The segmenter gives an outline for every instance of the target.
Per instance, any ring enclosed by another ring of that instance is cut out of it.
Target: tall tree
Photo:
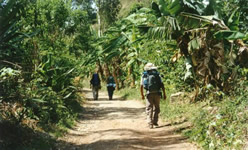
[[[102,33],[103,32],[104,32],[107,27],[116,21],[117,17],[121,7],[121,4],[119,0],[97,0],[95,1],[97,6],[98,12],[98,19],[99,27]]]
[[[103,32],[104,32],[107,27],[116,21],[117,17],[118,14],[121,7],[120,2],[119,0],[97,0],[95,1],[97,8],[97,13],[98,33],[98,37],[101,37]],[[108,76],[109,74],[109,66],[108,64],[104,64],[104,69],[102,70],[105,70],[105,76]],[[102,68],[102,66],[99,60],[97,60],[98,62],[98,68]],[[103,75],[102,73],[102,76],[104,79]]]

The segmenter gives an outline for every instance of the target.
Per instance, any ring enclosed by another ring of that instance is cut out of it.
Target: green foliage
[[[246,109],[247,103],[247,95],[245,96],[240,96],[237,101],[232,98],[226,98],[226,100],[218,104],[217,103],[217,107],[213,107],[208,111],[203,110],[198,113],[194,119],[194,126],[191,130],[186,133],[191,139],[197,141],[202,146],[206,149],[228,149],[230,148],[241,149],[244,143],[245,137],[243,133],[247,128],[246,123],[247,113]]]
[[[0,29],[0,113],[0,121],[5,120],[19,126],[27,126],[33,130],[40,128],[47,132],[53,131],[55,135],[60,135],[64,132],[66,127],[71,127],[73,124],[78,112],[81,111],[80,98],[77,92],[78,88],[74,82],[76,77],[86,75],[81,66],[83,58],[79,59],[84,52],[88,51],[91,47],[89,40],[91,39],[88,16],[87,12],[81,9],[77,10],[72,9],[72,5],[71,1],[56,0],[52,1],[44,0],[30,1],[26,0],[21,2],[14,0],[10,0],[0,6],[0,18],[1,22]],[[15,139],[10,139],[4,142],[22,147],[28,146],[30,142],[14,142]],[[30,134],[28,138],[32,139],[34,135]],[[45,143],[43,149],[49,149],[45,145]],[[3,137],[0,137],[1,142]],[[35,141],[30,144],[38,142]]]
[[[246,79],[247,75],[246,69],[238,69],[241,76],[233,85],[233,91],[229,93],[229,96],[225,95],[220,95],[223,100],[219,102],[216,102],[216,98],[213,97],[219,94],[209,94],[209,98],[210,103],[204,107],[201,111],[193,115],[192,121],[194,126],[189,130],[185,134],[195,141],[196,141],[205,149],[242,149],[245,143],[247,133],[244,132],[247,130],[247,124],[246,126],[248,112],[247,107],[248,100],[247,87],[248,84]],[[212,97],[215,100],[211,100]]]
[[[239,32],[233,31],[219,31],[215,33],[215,37],[218,39],[235,40],[238,39],[244,39],[245,38],[245,34]]]
[[[119,10],[120,12],[121,4],[119,0],[110,1],[106,0],[96,0],[96,4],[98,8],[98,14],[100,18],[97,18],[101,20],[101,25],[100,25],[103,30],[110,25],[116,21]]]
[[[175,92],[175,91],[172,90],[168,88],[167,87],[166,92],[168,99],[165,101],[161,100],[161,115],[163,119],[173,124],[182,123],[187,121],[191,121],[192,117],[196,113],[200,111],[201,111],[201,106],[204,105],[204,102],[196,104],[190,103],[189,102],[190,99],[187,99],[186,101],[186,97],[180,97],[182,98],[173,99],[176,101],[171,101],[170,98],[171,94]]]
[[[181,102],[162,102],[162,115],[170,121],[181,117],[193,121],[194,127],[188,133],[194,140],[198,141],[207,149],[214,149],[218,146],[225,148],[237,148],[241,145],[237,139],[243,140],[241,133],[245,128],[246,111],[239,113],[246,109],[247,101],[247,69],[237,67],[239,63],[239,52],[248,49],[246,45],[234,40],[247,38],[247,4],[245,0],[200,0],[158,0],[152,3],[152,9],[142,7],[150,5],[150,1],[121,1],[124,7],[134,4],[123,16],[120,20],[116,20],[120,9],[120,1],[95,1],[98,8],[99,33],[100,38],[92,28],[90,23],[96,23],[96,10],[92,9],[93,0],[83,0],[68,1],[60,0],[25,0],[21,1],[11,0],[0,3],[0,121],[4,119],[16,124],[23,125],[27,120],[35,121],[34,125],[49,130],[59,127],[54,133],[57,137],[68,127],[72,126],[77,112],[80,108],[77,92],[78,88],[75,84],[75,78],[88,76],[96,64],[103,78],[111,72],[114,76],[118,87],[132,86],[132,88],[121,90],[120,94],[127,98],[140,99],[138,90],[140,77],[145,63],[151,62],[158,66],[165,85],[168,98],[172,93],[183,91],[191,94],[190,99],[198,94],[198,99],[207,101],[217,111],[210,111],[205,108],[201,109],[206,103],[192,104]],[[195,90],[196,95],[189,93]],[[185,60],[180,56],[185,56]]]
[[[210,1],[194,1],[190,0],[178,1],[170,1],[160,0],[156,2],[153,2],[152,7],[159,18],[157,24],[148,30],[148,36],[153,39],[168,41],[174,40],[177,42],[177,46],[180,50],[180,52],[185,58],[186,69],[184,81],[194,81],[191,85],[195,86],[196,91],[204,90],[204,86],[210,84],[226,92],[231,89],[226,88],[228,85],[227,75],[231,78],[235,67],[233,63],[236,55],[238,55],[237,51],[231,49],[235,49],[239,46],[243,47],[242,45],[230,43],[226,40],[231,40],[246,39],[246,34],[240,32],[238,27],[240,18],[239,16],[240,12],[236,9],[231,13],[229,17],[223,16],[224,12],[220,11],[220,7],[222,7],[222,3],[219,1],[208,0]],[[234,55],[227,55],[231,52]],[[216,54],[221,52],[221,55]]]
[[[133,13],[134,13],[141,8],[146,7],[146,8],[150,8],[151,1],[149,0],[141,0],[143,1],[137,0],[120,0],[121,4],[121,6],[122,6],[120,11],[118,15],[118,18],[124,18]]]
[[[225,18],[225,23],[235,28],[230,28],[233,30],[237,29],[245,33],[246,31],[247,33],[247,20],[248,18],[246,17],[247,15],[247,7],[248,5],[246,1],[244,0],[224,0],[222,4],[222,8],[224,13],[223,14],[223,18]]]
[[[120,90],[115,92],[116,95],[120,95],[122,99],[127,100],[139,100],[141,98],[140,95],[139,87],[135,88],[124,88]]]
[[[23,9],[22,4],[26,2],[15,2],[15,0],[11,0],[6,4],[0,5],[0,12],[1,16],[0,19],[1,23],[0,28],[0,48],[2,49],[10,46],[12,47],[16,42],[20,41],[20,34],[17,33],[18,29],[16,26],[17,22],[20,18],[20,13]]]
[[[0,70],[0,92],[0,102],[5,101],[11,101],[15,100],[13,98],[17,96],[17,97],[21,96],[15,92],[18,88],[19,83],[22,82],[21,77],[20,79],[21,71],[12,69],[13,68],[4,68]]]
[[[206,87],[208,92],[206,101],[202,102],[192,103],[188,103],[191,99],[186,92],[182,97],[177,97],[171,101],[166,101],[161,103],[161,114],[164,119],[176,124],[188,121],[192,123],[192,127],[189,128],[183,131],[190,139],[197,142],[202,148],[207,149],[243,149],[246,143],[247,117],[248,113],[247,108],[248,97],[247,92],[247,73],[246,69],[239,69],[239,75],[243,77],[240,77],[233,85],[233,91],[228,94],[230,95],[223,95],[220,91],[216,91],[210,86]],[[166,89],[168,97],[175,92],[171,85]]]

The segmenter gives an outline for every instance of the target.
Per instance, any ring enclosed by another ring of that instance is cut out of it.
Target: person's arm
[[[140,82],[140,91],[142,100],[146,99],[145,98],[144,95],[144,91],[143,80],[144,80],[142,75]]]
[[[163,97],[165,101],[167,97],[165,91],[164,85],[161,86],[163,87],[161,87],[163,92]]]
[[[140,91],[142,99],[143,101],[145,99],[144,94],[143,85],[140,85]]]
[[[167,97],[166,94],[163,82],[161,77],[160,76],[161,87],[163,94],[163,98],[165,101]]]
[[[90,88],[92,88],[93,77],[92,79],[91,77],[90,84]]]

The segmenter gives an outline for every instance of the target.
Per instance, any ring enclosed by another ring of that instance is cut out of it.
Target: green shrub
[[[20,70],[16,70],[11,68],[5,68],[7,67],[0,69],[0,102],[5,101],[5,102],[14,101],[16,97],[20,97],[20,93],[16,92],[20,87],[22,85],[20,84],[23,80],[21,76],[21,72]]]
[[[247,108],[248,102],[248,94],[238,96],[234,97],[225,97],[223,101],[216,104],[216,103],[211,105],[216,105],[207,110],[202,110],[195,114],[193,120],[194,127],[190,130],[185,134],[193,140],[198,142],[204,149],[242,149],[243,144],[245,143],[245,139],[246,135],[245,131],[247,131],[247,122],[248,112]]]

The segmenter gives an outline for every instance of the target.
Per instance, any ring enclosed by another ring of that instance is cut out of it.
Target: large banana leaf
[[[236,31],[221,30],[217,32],[213,35],[218,39],[222,39],[231,40],[243,39],[247,36],[246,35],[240,32]]]
[[[118,50],[116,50],[108,54],[106,58],[104,59],[107,61],[109,61],[113,58],[120,55],[122,53]]]
[[[236,11],[239,9],[237,7],[232,13],[228,20],[228,24],[227,22],[228,27],[232,30],[234,30],[238,31],[239,29],[239,21],[240,13]]]
[[[106,47],[103,51],[103,53],[108,53],[115,49],[117,49],[127,41],[129,39],[125,36],[122,35],[118,37],[111,40],[107,46],[106,44]]]
[[[170,15],[170,13],[167,8],[167,4],[168,5],[164,0],[159,0],[159,2],[158,6],[160,10],[161,15],[163,16]],[[155,5],[154,3],[153,5]]]

